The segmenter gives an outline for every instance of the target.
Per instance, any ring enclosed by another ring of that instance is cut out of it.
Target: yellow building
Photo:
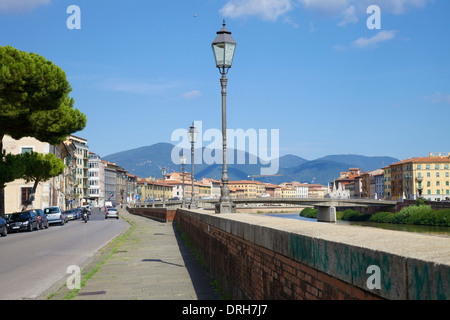
[[[242,189],[244,190],[243,194],[245,199],[246,198],[256,198],[258,194],[257,191],[258,193],[257,183],[254,181],[242,180],[238,180],[240,181],[229,181],[229,186],[234,188],[237,190]],[[265,187],[264,185],[264,189],[265,191]]]
[[[152,182],[151,178],[137,178],[137,184],[140,194],[140,202],[146,202],[150,201],[154,198],[155,199],[163,199],[163,195],[165,196],[165,200],[172,198],[173,194],[173,185],[163,183],[163,179],[158,179]]]
[[[296,198],[296,190],[295,188],[283,187],[281,189],[281,198]]]
[[[70,197],[70,189],[66,181],[65,176],[71,176],[70,166],[67,166],[63,174],[52,178],[47,181],[40,181],[36,188],[35,194],[32,194],[32,189],[35,181],[27,182],[21,178],[6,184],[5,191],[5,213],[10,213],[20,211],[27,207],[28,200],[34,199],[28,208],[43,208],[47,206],[59,206],[64,210]],[[6,153],[17,154],[28,152],[36,152],[44,154],[51,153],[55,154],[58,158],[64,161],[74,150],[69,147],[70,143],[62,143],[58,146],[50,145],[49,143],[43,142],[31,137],[27,137],[17,140],[5,135],[3,139],[3,145]]]
[[[393,164],[387,167],[391,175],[391,198],[395,200],[403,198],[406,199],[416,199],[420,197],[426,198],[427,200],[434,201],[450,200],[450,154],[441,154],[443,153],[434,154],[430,153],[428,157],[416,157],[407,159]]]

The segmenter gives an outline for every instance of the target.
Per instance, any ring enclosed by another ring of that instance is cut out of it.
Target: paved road
[[[81,268],[88,263],[94,254],[106,244],[129,227],[126,221],[113,219],[105,220],[102,212],[94,209],[87,224],[82,220],[72,221],[63,226],[49,226],[51,228],[30,232],[11,233],[0,239],[0,299],[34,299],[67,274],[67,266],[76,265]]]

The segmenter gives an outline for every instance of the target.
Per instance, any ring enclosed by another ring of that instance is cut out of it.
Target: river
[[[450,228],[448,227],[431,226],[413,225],[395,224],[383,223],[379,223],[367,221],[351,221],[337,220],[336,224],[354,225],[368,227],[372,227],[392,230],[401,231],[413,232],[425,234],[429,234],[450,237]],[[317,219],[313,219],[302,217],[297,213],[273,213],[269,214],[263,214],[269,216],[300,220],[308,221],[317,222]]]

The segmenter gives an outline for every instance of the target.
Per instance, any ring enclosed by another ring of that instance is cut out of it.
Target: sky
[[[102,156],[163,142],[178,144],[181,138],[174,141],[173,133],[187,130],[194,121],[201,126],[199,142],[208,147],[208,133],[221,131],[221,101],[220,74],[215,65],[211,44],[225,19],[227,28],[237,43],[233,64],[227,75],[227,129],[269,134],[250,141],[246,148],[251,149],[250,144],[268,143],[273,155],[293,154],[311,160],[334,154],[357,154],[369,156],[389,156],[401,159],[417,156],[428,156],[428,152],[450,152],[450,1],[445,0],[123,0],[0,0],[0,46],[10,45],[22,51],[38,53],[63,69],[72,88],[70,96],[75,99],[75,107],[88,116],[87,128],[74,134],[88,140],[90,150]],[[277,143],[268,142],[276,130],[279,134]],[[367,10],[376,5],[379,11]],[[80,12],[72,10],[74,4]]]

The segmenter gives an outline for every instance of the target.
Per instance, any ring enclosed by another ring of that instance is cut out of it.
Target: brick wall
[[[175,210],[169,210],[166,208],[133,208],[127,207],[127,209],[130,213],[143,216],[152,219],[163,222],[170,222],[175,220],[176,215],[177,211]]]
[[[295,299],[323,299],[327,300],[336,299],[380,299],[378,296],[347,283],[276,252],[234,235],[188,215],[178,212],[177,222],[193,247],[207,266],[213,278],[217,279],[224,290],[232,299],[262,299],[266,300]]]

